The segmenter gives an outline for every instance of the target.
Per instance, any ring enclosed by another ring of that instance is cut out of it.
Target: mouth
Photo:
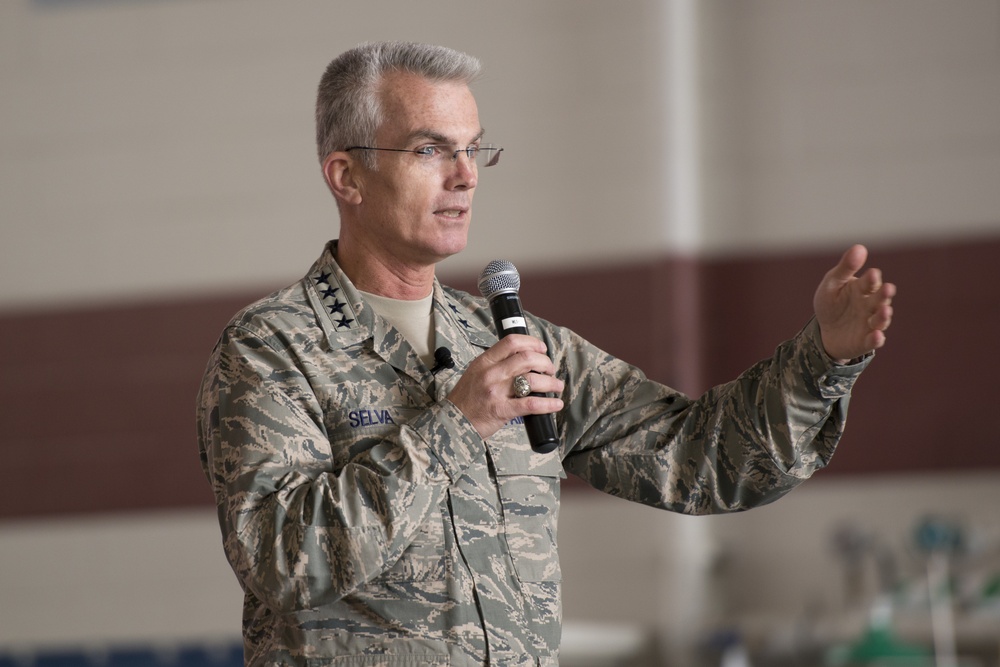
[[[435,211],[435,215],[449,219],[458,220],[465,218],[468,213],[468,209],[464,208],[451,208],[447,209],[442,209]]]

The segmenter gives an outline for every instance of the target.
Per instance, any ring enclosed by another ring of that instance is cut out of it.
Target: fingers
[[[530,372],[517,375],[525,377],[530,387],[531,395],[524,397],[518,397],[513,390],[513,379],[511,380],[510,399],[522,404],[515,409],[526,414],[545,414],[562,409],[561,400],[557,398],[562,392],[565,386],[563,381],[552,375]],[[553,394],[554,396],[543,396],[546,394]],[[542,400],[532,400],[537,398]]]
[[[488,352],[496,358],[491,373],[492,379],[499,383],[508,397],[522,403],[518,410],[525,410],[521,414],[543,414],[554,411],[555,399],[533,396],[518,398],[514,396],[513,379],[518,376],[524,376],[528,381],[533,394],[561,394],[564,388],[564,382],[555,376],[556,369],[550,358],[542,341],[531,337],[514,335],[506,337]],[[529,400],[537,398],[542,400]]]
[[[857,287],[864,297],[873,297],[872,301],[878,304],[889,304],[896,293],[896,285],[883,282],[883,275],[881,269],[873,267],[864,272],[857,280]],[[867,260],[867,249],[862,245],[855,245],[847,250],[836,267],[828,273],[829,277],[841,282],[849,282],[861,268]]]
[[[448,397],[465,415],[484,438],[488,438],[511,419],[531,414],[547,414],[561,411],[564,407],[562,399],[544,394],[560,395],[564,389],[564,382],[555,376],[556,368],[546,353],[545,343],[534,337],[511,334],[483,353],[468,366]],[[533,395],[519,398],[514,395],[514,378],[522,374],[528,381]]]
[[[864,273],[859,280],[862,291],[865,295],[870,296],[874,295],[883,287],[882,274],[878,268],[871,268]]]
[[[881,332],[887,330],[891,323],[893,312],[892,306],[887,303],[883,303],[878,306],[868,320],[868,325],[871,330]]]
[[[540,354],[547,357],[545,344],[539,339],[527,335],[513,334],[505,337],[495,345],[484,352],[479,358],[485,363],[497,364],[519,353],[529,353]]]
[[[874,330],[867,335],[865,343],[868,349],[873,350],[880,348],[885,344],[887,338],[883,330]]]
[[[893,320],[893,309],[892,302],[896,294],[896,285],[884,282],[882,271],[877,268],[862,269],[869,258],[867,248],[859,244],[847,249],[837,264],[827,272],[814,295],[814,309],[820,328],[824,348],[832,358],[841,362],[856,358],[885,344],[886,332]]]
[[[874,350],[883,346],[886,341],[886,331],[892,322],[893,310],[891,303],[896,291],[895,285],[891,283],[883,283],[882,272],[876,268],[870,268],[857,281],[858,290],[866,303],[867,319],[865,323],[868,331],[865,338],[864,344],[867,349]]]
[[[869,319],[869,325],[874,329],[885,330],[891,321],[892,311],[891,303],[896,291],[896,286],[891,283],[883,283],[882,274],[879,269],[871,268],[859,280],[859,285],[863,296],[867,298],[872,313]]]

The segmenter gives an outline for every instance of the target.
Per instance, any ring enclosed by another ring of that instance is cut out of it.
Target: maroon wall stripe
[[[0,314],[0,347],[6,356],[0,370],[0,447],[5,481],[0,487],[0,517],[205,506],[213,501],[199,467],[194,426],[194,400],[207,357],[222,327],[235,311],[261,294],[250,294],[26,314]],[[1000,238],[932,245],[875,249],[873,259],[901,289],[889,342],[855,388],[847,434],[827,475],[998,468],[1000,457],[991,416],[1000,399],[995,380],[1000,374]],[[624,266],[523,273],[522,298],[527,309],[575,330],[606,350],[642,367],[650,376],[694,395],[736,375],[802,326],[810,315],[812,291],[838,255],[819,253],[699,261],[667,258]],[[447,281],[465,289],[475,289],[471,281]]]

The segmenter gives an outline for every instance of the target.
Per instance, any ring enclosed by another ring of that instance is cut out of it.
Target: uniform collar
[[[406,341],[367,303],[336,261],[337,240],[331,240],[304,279],[307,295],[332,347],[341,348],[370,340],[373,352],[395,367],[417,378],[429,373]],[[491,318],[483,303],[467,294],[443,287],[435,277],[433,286],[436,336],[435,347],[449,347],[458,365],[463,368],[484,350],[496,343],[498,339],[490,327]]]

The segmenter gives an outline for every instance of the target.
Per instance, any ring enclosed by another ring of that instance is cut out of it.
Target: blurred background
[[[674,516],[604,497],[570,478],[565,485],[559,528],[565,592],[564,665],[765,665],[1000,664],[1000,439],[995,426],[1000,325],[1000,2],[996,0],[549,0],[533,3],[263,1],[259,0],[3,0],[0,4],[0,537],[0,664],[231,664],[238,659],[241,593],[224,559],[210,491],[198,465],[193,404],[206,359],[224,324],[239,307],[302,276],[339,224],[315,157],[312,112],[316,84],[329,59],[364,40],[401,39],[442,43],[480,56],[486,73],[475,89],[487,138],[506,147],[503,164],[481,176],[469,249],[440,267],[445,282],[470,290],[483,265],[502,256],[519,266],[525,308],[576,331],[670,385],[695,396],[764,357],[809,320],[813,287],[848,245],[861,241],[900,291],[891,336],[855,389],[848,431],[831,466],[781,502],[740,515],[703,518]]]

